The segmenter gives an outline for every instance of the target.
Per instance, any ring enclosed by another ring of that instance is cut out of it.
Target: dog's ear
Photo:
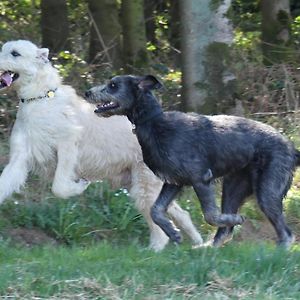
[[[159,89],[163,87],[162,83],[160,83],[160,82],[155,76],[151,75],[147,75],[139,78],[138,87],[143,90],[148,90]]]
[[[49,53],[49,49],[47,48],[41,48],[37,50],[37,58],[43,62],[46,63],[50,62],[49,61],[48,57]]]

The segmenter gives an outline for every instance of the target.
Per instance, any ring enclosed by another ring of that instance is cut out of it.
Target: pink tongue
[[[10,86],[12,83],[12,78],[10,74],[9,73],[5,73],[1,75],[0,79],[8,86]]]

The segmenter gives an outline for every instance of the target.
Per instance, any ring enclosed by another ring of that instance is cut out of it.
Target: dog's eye
[[[11,52],[11,53],[12,56],[16,57],[21,56],[21,54],[14,50]]]
[[[116,83],[112,82],[109,83],[109,88],[111,89],[115,89],[117,87]]]

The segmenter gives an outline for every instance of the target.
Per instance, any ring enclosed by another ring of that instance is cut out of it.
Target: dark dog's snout
[[[99,98],[99,95],[106,92],[105,85],[100,85],[102,86],[98,86],[91,88],[85,92],[85,99],[88,100],[96,100],[94,99]]]
[[[85,93],[85,98],[90,98],[92,94],[92,91],[91,90],[87,90]]]

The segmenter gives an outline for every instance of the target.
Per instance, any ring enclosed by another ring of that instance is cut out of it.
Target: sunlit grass
[[[48,297],[62,295],[78,295],[83,294],[87,298],[93,296],[112,298],[118,296],[122,299],[143,299],[147,296],[153,295],[154,299],[179,298],[190,297],[194,299],[201,296],[213,299],[217,295],[226,299],[239,299],[242,294],[244,299],[296,299],[300,294],[300,251],[299,247],[294,246],[291,251],[286,251],[265,243],[255,245],[245,243],[229,245],[219,249],[205,248],[195,250],[185,247],[175,247],[171,245],[165,251],[157,254],[133,244],[118,246],[113,246],[108,243],[103,243],[86,248],[78,247],[50,247],[26,249],[22,248],[14,249],[5,244],[0,245],[0,296],[19,295],[19,297],[38,296]]]

